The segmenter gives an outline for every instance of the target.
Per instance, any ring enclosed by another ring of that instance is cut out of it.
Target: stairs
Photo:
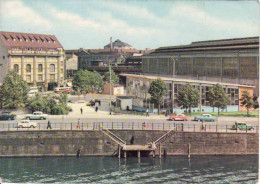
[[[101,126],[100,125],[100,129],[102,133],[103,133],[116,143],[122,147],[124,147],[126,144],[126,142],[121,139],[113,133],[107,129]]]
[[[156,146],[163,143],[164,142],[176,132],[176,131],[177,130],[173,129],[169,131],[163,135],[155,141],[152,143],[153,147],[157,147]]]

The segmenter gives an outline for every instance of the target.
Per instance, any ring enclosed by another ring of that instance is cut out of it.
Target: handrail
[[[159,138],[155,141],[154,140],[153,144],[157,145],[165,141],[168,137],[166,137],[171,135],[171,133],[175,133],[175,128],[171,130],[166,133]]]
[[[121,145],[122,144],[126,145],[125,144],[127,143],[113,133],[107,129],[100,125],[100,129],[104,134],[108,136],[117,143]],[[109,133],[106,133],[107,132]]]

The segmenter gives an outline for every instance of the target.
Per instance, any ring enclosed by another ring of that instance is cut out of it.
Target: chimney
[[[113,47],[112,41],[112,37],[110,37],[110,49],[114,48]]]

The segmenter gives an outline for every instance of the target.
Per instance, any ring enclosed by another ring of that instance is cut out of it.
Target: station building
[[[249,37],[245,38],[241,38],[193,42],[188,45],[164,47],[160,47],[153,52],[147,55],[142,57],[142,73],[149,75],[170,77],[183,79],[198,80],[238,84],[239,85],[246,85],[255,86],[254,90],[254,94],[258,96],[259,94],[259,41],[259,37]]]
[[[0,84],[2,84],[6,75],[10,69],[12,70],[21,76],[23,80],[27,82],[29,86],[38,86],[42,90],[51,90],[57,86],[63,85],[64,81],[65,68],[64,61],[64,51],[62,46],[54,35],[33,34],[29,33],[5,32],[1,31],[0,34]]]
[[[177,107],[176,98],[178,92],[184,88],[188,83],[198,89],[200,93],[200,102],[198,107],[192,109],[193,112],[212,112],[213,110],[209,103],[208,96],[209,91],[214,85],[219,84],[221,85],[228,96],[229,100],[229,104],[228,104],[226,109],[222,110],[227,112],[234,111],[247,110],[241,106],[239,99],[241,98],[243,91],[248,91],[253,96],[254,86],[235,84],[229,83],[217,82],[198,80],[184,79],[169,77],[159,77],[166,83],[168,90],[167,94],[163,98],[163,103],[160,109],[172,109],[172,112],[184,112],[185,109],[181,109]],[[127,95],[140,99],[142,99],[142,103],[138,105],[144,108],[150,108],[148,109],[154,108],[149,101],[151,96],[148,92],[150,85],[150,83],[158,78],[158,76],[146,75],[124,74],[120,74],[120,77],[126,79],[126,91]]]

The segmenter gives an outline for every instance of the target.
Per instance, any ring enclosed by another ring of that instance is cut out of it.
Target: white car
[[[47,114],[43,114],[43,112],[39,111],[35,111],[37,112],[33,112],[33,114],[28,115],[27,114],[25,118],[29,120],[45,120],[47,118]]]
[[[32,122],[29,120],[23,120],[18,123],[18,128],[36,128],[37,126],[37,122]]]

